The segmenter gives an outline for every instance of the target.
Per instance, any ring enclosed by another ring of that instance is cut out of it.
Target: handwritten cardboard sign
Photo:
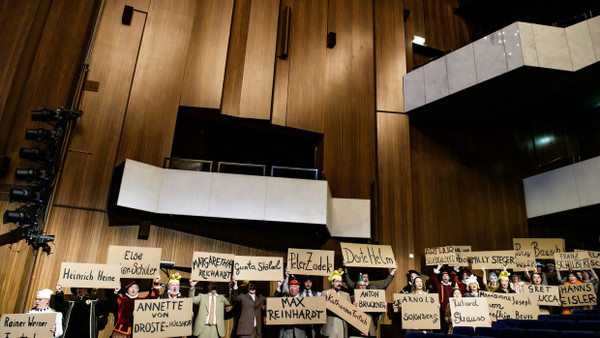
[[[558,252],[565,252],[565,246],[564,239],[560,238],[513,238],[513,246],[515,251],[526,250],[533,250],[536,258],[541,259],[554,259],[554,254]]]
[[[137,338],[140,337],[164,337],[187,336],[192,334],[192,324],[193,298],[177,298],[175,299],[141,299],[136,301],[134,305],[134,317],[133,336]]]
[[[393,296],[394,304],[393,302],[394,312],[398,312],[402,305],[406,303],[428,303],[436,305],[439,304],[439,298],[437,293],[418,294],[414,294],[394,293]]]
[[[537,320],[539,313],[539,307],[537,303],[537,298],[532,295],[524,293],[513,294],[513,301],[514,319],[521,320]]]
[[[109,246],[107,264],[121,264],[121,278],[138,278],[142,279],[146,278],[151,279],[155,278],[159,272],[162,249],[160,248],[132,247],[124,246]]]
[[[590,305],[596,305],[597,303],[595,296],[593,285],[592,283],[580,283],[582,284],[563,285],[559,286],[560,290],[560,294],[563,307],[574,307]]]
[[[496,321],[501,320],[514,318],[513,299],[512,294],[496,293],[484,291],[479,291],[480,296],[487,299],[489,313],[492,321]]]
[[[387,312],[387,304],[385,296],[385,290],[367,289],[355,289],[354,294],[357,305],[362,311],[369,312]]]
[[[330,276],[334,269],[334,251],[324,250],[294,249],[290,247],[288,250],[287,261],[290,274],[310,275],[317,276]]]
[[[533,250],[518,250],[520,251],[515,251],[515,263],[517,267],[518,268],[522,269],[526,269],[532,271],[536,270],[537,266],[536,265],[536,261],[535,256]]]
[[[372,318],[345,299],[339,296],[334,292],[324,292],[326,303],[326,308],[334,313],[349,324],[353,326],[363,333],[369,333],[369,329],[371,325]]]
[[[343,258],[346,263],[346,266],[353,267],[368,267],[393,268],[397,266],[393,252],[390,245],[375,245],[367,244],[345,243],[340,243]]]
[[[588,255],[590,259],[590,267],[594,269],[600,269],[600,251],[589,251],[576,249],[575,252],[586,252]]]
[[[480,251],[467,253],[471,262],[472,269],[502,269],[505,264],[507,269],[513,269],[517,268],[516,263],[515,251],[511,250],[507,250],[503,251]]]
[[[233,272],[236,280],[274,281],[279,280],[283,278],[283,257],[271,257],[249,256],[235,256],[234,261],[234,268]]]
[[[100,264],[74,263],[62,262],[60,272],[59,281],[63,287],[101,288],[113,289],[120,283],[121,271],[121,266],[116,264]]]
[[[450,298],[449,301],[450,305],[452,322],[455,327],[463,326],[476,327],[491,327],[491,321],[486,297],[464,297],[462,298]]]
[[[455,265],[457,264],[457,251],[455,246],[443,246],[445,247],[425,248],[425,258],[427,266],[436,266],[440,264]]]
[[[326,306],[324,297],[268,297],[266,305],[266,325],[315,324],[322,324],[326,323]]]
[[[457,264],[455,265],[464,266],[469,266],[468,253],[472,251],[470,246],[455,246],[457,253]]]
[[[56,319],[56,313],[38,313],[34,314],[3,314],[0,319],[0,337],[5,338],[28,337],[51,338],[55,335],[50,330],[54,327]]]
[[[201,281],[230,282],[234,259],[234,255],[226,254],[202,252],[193,252],[192,271],[190,277],[192,279]]]
[[[575,270],[590,269],[590,259],[588,254],[584,252],[561,252],[555,254],[555,266],[557,270],[562,271],[571,269]]]
[[[440,312],[437,304],[427,302],[423,303],[408,302],[403,304],[402,309],[402,329],[416,329],[421,330],[436,329],[440,329]]]
[[[560,306],[559,287],[550,285],[524,285],[524,292],[532,295],[537,298],[537,304],[544,306]]]

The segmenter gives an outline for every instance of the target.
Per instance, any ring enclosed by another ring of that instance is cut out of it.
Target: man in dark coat
[[[236,334],[240,337],[257,338],[262,337],[262,323],[263,319],[262,310],[267,298],[265,296],[256,293],[256,282],[252,281],[248,282],[247,286],[248,290],[247,293],[242,293],[238,291],[238,286],[237,281],[234,280],[232,300],[241,304],[241,313],[237,328]]]

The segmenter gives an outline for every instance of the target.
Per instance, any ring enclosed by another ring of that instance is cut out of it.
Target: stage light
[[[20,148],[19,155],[21,159],[25,159],[38,162],[50,162],[51,160],[51,154],[48,152],[37,147],[32,147],[34,148]]]
[[[13,211],[9,210],[5,211],[3,218],[3,224],[10,223],[14,223],[18,225],[22,225],[29,224],[37,225],[36,217],[32,217],[32,213],[23,208]]]
[[[51,110],[43,108],[44,109],[36,110],[32,110],[31,113],[31,120],[34,121],[51,122],[58,121],[63,117],[64,113],[60,110]]]
[[[25,180],[31,182],[44,182],[49,180],[51,175],[49,171],[44,169],[31,168],[27,169],[15,169],[15,178],[19,180]]]
[[[26,129],[26,133],[25,138],[29,140],[33,140],[43,142],[47,141],[50,142],[55,142],[58,138],[59,132],[47,130],[43,128],[39,128],[37,129]]]
[[[45,189],[38,187],[28,187],[21,189],[10,189],[9,194],[9,201],[13,202],[34,203],[44,203],[44,199]]]

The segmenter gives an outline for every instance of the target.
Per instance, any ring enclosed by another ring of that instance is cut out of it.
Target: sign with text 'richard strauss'
[[[345,243],[340,243],[343,258],[346,263],[346,266],[351,267],[371,267],[392,268],[396,267],[396,261],[392,249],[390,245],[375,245],[367,244]]]
[[[56,319],[56,313],[37,313],[35,314],[2,314],[0,321],[0,337],[5,338],[18,338],[25,337],[46,338],[50,338],[54,336],[53,332],[50,331],[54,327]]]
[[[193,302],[192,298],[178,298],[174,299],[164,299],[136,300],[134,307],[134,316],[133,337],[165,337],[188,336],[192,334],[192,320]]]
[[[313,324],[322,324],[326,323],[326,306],[324,297],[268,297],[266,305],[266,325]]]
[[[121,264],[121,278],[145,278],[152,279],[156,277],[160,268],[160,264],[162,249],[160,248],[132,247],[124,246],[115,246],[113,245],[109,246],[107,264]]]
[[[299,249],[289,248],[287,258],[289,273],[293,274],[319,276],[330,276],[334,268],[334,251],[324,250],[319,250]]]
[[[114,264],[100,264],[74,263],[62,262],[60,272],[59,281],[63,287],[99,288],[104,288],[113,289],[119,285],[121,276],[121,266]]]
[[[192,279],[202,281],[229,282],[231,280],[231,276],[233,265],[234,255],[226,254],[203,252],[193,252],[192,271],[190,277]]]
[[[233,273],[236,280],[272,281],[276,281],[283,278],[283,257],[273,257],[269,256],[265,257],[255,256],[234,256],[234,266]]]
[[[449,300],[451,312],[451,319],[454,327],[462,326],[477,327],[491,327],[491,321],[488,308],[487,299],[480,297],[465,297],[461,298],[450,298]]]

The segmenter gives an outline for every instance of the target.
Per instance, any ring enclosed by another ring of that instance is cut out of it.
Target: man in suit
[[[303,284],[303,288],[300,294],[300,296],[305,297],[312,297],[321,296],[321,292],[313,290],[312,287],[313,283],[312,278],[311,276],[305,276]]]
[[[215,282],[209,282],[207,287],[208,293],[196,295],[193,299],[193,303],[200,306],[199,307],[198,313],[195,319],[192,333],[194,337],[207,338],[218,338],[226,335],[224,322],[225,306],[231,306],[230,297],[226,297],[217,293]],[[190,294],[194,295],[197,281],[193,280],[190,280]],[[232,284],[230,282],[230,294]]]
[[[279,338],[316,338],[316,332],[313,325],[285,325],[281,327],[279,334]],[[301,297],[300,290],[300,282],[297,281],[294,275],[289,275],[288,271],[286,271],[286,277],[284,281],[278,281],[278,287],[275,293],[274,297],[283,297],[287,296],[292,297]],[[281,289],[284,284],[288,286],[287,292],[282,292]]]
[[[238,285],[236,280],[234,278],[233,291],[234,289],[233,297],[233,301],[239,302],[241,305],[241,313],[236,333],[239,337],[258,338],[262,337],[262,323],[263,319],[262,312],[263,307],[266,301],[266,297],[256,293],[256,282],[252,281],[247,283],[248,293],[242,293],[238,292]]]
[[[321,334],[324,336],[334,338],[344,338],[348,336],[348,330],[347,323],[342,319],[332,312],[328,310],[327,313],[327,319],[326,324],[322,325]],[[341,291],[342,283],[342,275],[341,268],[339,271],[335,271],[328,279],[331,283],[331,288],[323,293],[327,294],[334,292],[341,297],[345,299],[349,302],[351,302],[350,296],[347,292]]]

